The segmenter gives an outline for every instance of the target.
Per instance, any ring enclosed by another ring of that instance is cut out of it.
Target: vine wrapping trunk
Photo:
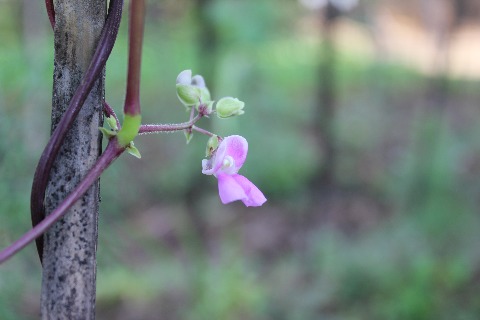
[[[98,180],[81,199],[71,208],[67,214],[44,234],[43,272],[41,304],[42,319],[95,319],[96,260],[99,197],[99,185]],[[54,2],[56,20],[54,32],[55,51],[54,66],[54,81],[52,107],[52,133],[60,120],[92,59],[106,16],[106,0],[63,0]],[[46,192],[45,206],[47,215],[75,188],[96,161],[101,152],[101,136],[98,128],[103,125],[102,110],[104,94],[104,77],[99,77],[72,127],[68,132],[60,152],[54,164]]]

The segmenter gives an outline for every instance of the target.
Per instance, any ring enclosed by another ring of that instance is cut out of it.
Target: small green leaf
[[[117,131],[118,131],[118,127],[117,122],[114,116],[112,115],[106,118],[105,119],[107,123],[110,127],[112,130]]]
[[[112,137],[117,135],[117,132],[114,131],[103,127],[99,127],[99,129],[103,135],[105,135],[109,140]]]
[[[126,148],[127,152],[132,155],[139,159],[141,158],[141,155],[139,151],[134,145],[133,140]]]
[[[185,137],[186,139],[186,143],[189,144],[189,143],[193,137],[193,134],[191,130],[184,130]]]

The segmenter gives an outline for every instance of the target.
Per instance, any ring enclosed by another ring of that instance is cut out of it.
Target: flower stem
[[[139,134],[159,133],[166,132],[173,132],[183,130],[191,129],[198,120],[202,118],[202,115],[199,114],[191,120],[187,122],[175,124],[155,124],[141,125],[139,132]]]
[[[0,264],[6,261],[15,254],[41,235],[67,212],[70,207],[81,197],[109,166],[125,149],[119,146],[117,140],[113,137],[109,142],[104,152],[92,168],[84,178],[78,185],[63,201],[55,210],[32,228],[19,239],[9,246],[0,252]]]
[[[206,130],[202,128],[196,127],[198,126],[193,125],[192,128],[194,130],[198,132],[208,136],[211,137],[215,135],[215,134]]]

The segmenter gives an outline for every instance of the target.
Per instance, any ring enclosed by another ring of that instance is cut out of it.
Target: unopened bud
[[[191,85],[183,84],[177,84],[176,87],[178,99],[187,107],[196,105],[200,100],[201,96],[201,92],[199,88]]]
[[[184,70],[178,75],[176,80],[176,84],[183,84],[190,85],[192,82],[192,71],[190,70]]]
[[[191,84],[201,88],[205,88],[206,86],[204,78],[200,75],[196,75],[192,77],[191,76],[191,71],[189,70],[187,71],[190,71],[191,83]]]
[[[176,81],[176,85],[177,95],[180,101],[187,107],[196,106],[200,103],[204,103],[211,100],[210,92],[206,86],[204,78],[200,75],[196,75],[192,77],[192,70],[183,70],[177,77]]]
[[[220,118],[226,118],[243,114],[244,102],[241,101],[236,98],[228,97],[226,97],[221,99],[217,102],[216,107],[217,116]]]

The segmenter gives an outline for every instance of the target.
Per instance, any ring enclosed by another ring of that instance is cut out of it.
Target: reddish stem
[[[192,126],[192,130],[194,130],[198,132],[208,136],[211,137],[215,135],[215,134],[202,128],[198,127],[194,125]]]
[[[125,149],[119,146],[115,138],[110,140],[105,150],[92,168],[84,178],[78,185],[63,201],[59,206],[33,228],[31,229],[15,242],[0,252],[0,265],[7,260],[31,242],[42,235],[42,234],[65,214],[77,200],[79,200],[90,187],[119,155],[125,151]]]
[[[129,53],[128,70],[126,94],[124,109],[124,113],[134,116],[140,114],[140,83],[141,61],[142,48],[144,28],[144,19],[145,5],[144,0],[131,0],[130,5],[129,36]]]
[[[54,28],[55,24],[55,14],[53,0],[45,0],[45,3],[48,16],[52,29]]]
[[[198,120],[203,116],[199,114],[194,118],[191,120],[187,122],[175,124],[155,124],[141,125],[139,132],[139,134],[157,133],[164,132],[171,132],[189,129],[191,129]]]
[[[108,117],[112,116],[115,118],[118,129],[122,128],[119,120],[113,108],[105,101],[103,102],[104,106],[104,114]]]

